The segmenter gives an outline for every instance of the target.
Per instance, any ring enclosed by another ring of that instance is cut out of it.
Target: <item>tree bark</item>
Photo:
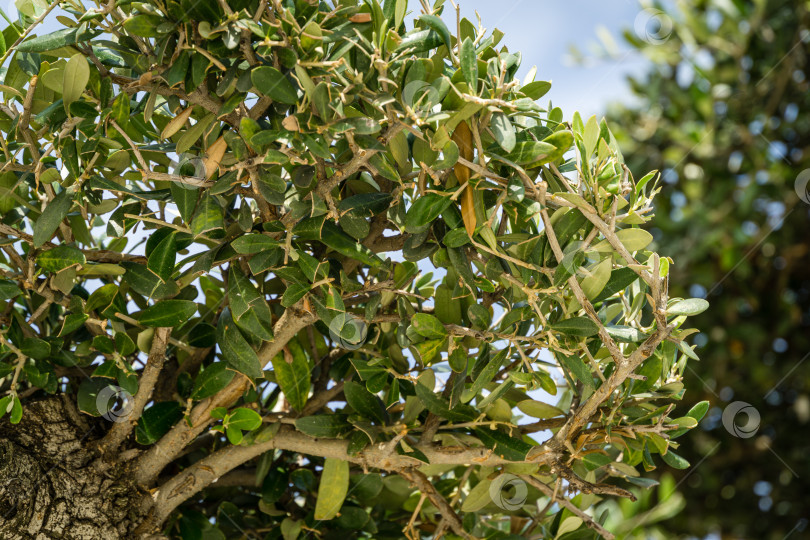
[[[132,537],[131,533],[141,520],[137,503],[138,493],[128,482],[121,466],[105,467],[97,459],[92,444],[105,430],[95,427],[96,420],[81,416],[72,404],[60,398],[49,398],[41,401],[27,403],[22,421],[16,425],[9,425],[7,416],[0,424],[0,538],[7,540],[41,540],[54,539],[79,540],[114,540]]]

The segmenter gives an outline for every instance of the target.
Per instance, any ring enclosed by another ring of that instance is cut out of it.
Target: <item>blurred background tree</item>
[[[677,262],[672,271],[672,295],[707,297],[712,307],[695,321],[705,333],[695,337],[701,362],[689,364],[685,407],[707,398],[714,406],[683,450],[693,466],[674,478],[687,507],[659,527],[669,536],[718,534],[723,538],[798,538],[807,533],[807,492],[810,473],[807,430],[810,417],[810,360],[810,260],[808,238],[810,156],[810,97],[808,86],[809,3],[786,0],[734,1],[681,2],[672,10],[659,5],[646,6],[645,32],[626,30],[624,40],[653,63],[643,76],[629,78],[634,99],[609,109],[608,120],[625,130],[617,135],[633,172],[660,169],[664,195],[658,199],[653,234]],[[649,499],[643,507],[627,505],[624,516],[638,518],[651,509],[661,513]],[[737,400],[751,405],[734,414],[742,405],[731,406]]]

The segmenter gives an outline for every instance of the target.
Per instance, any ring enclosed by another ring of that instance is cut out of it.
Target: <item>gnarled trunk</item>
[[[92,540],[131,538],[134,529],[140,521],[137,491],[127,483],[121,470],[114,468],[103,471],[89,444],[101,434],[100,427],[95,428],[76,412],[74,408],[57,397],[27,404],[22,422],[12,426],[5,421],[0,424],[0,538],[7,540],[43,540],[47,539]]]

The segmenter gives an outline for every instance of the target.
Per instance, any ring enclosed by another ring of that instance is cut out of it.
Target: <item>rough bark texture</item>
[[[4,540],[37,540],[56,539],[79,540],[113,540],[131,537],[129,533],[139,519],[129,513],[136,507],[132,502],[136,492],[120,480],[120,471],[114,468],[105,472],[98,470],[90,444],[102,430],[95,428],[76,412],[73,406],[56,397],[41,401],[27,403],[22,423],[12,426],[5,421],[0,424],[0,537]]]

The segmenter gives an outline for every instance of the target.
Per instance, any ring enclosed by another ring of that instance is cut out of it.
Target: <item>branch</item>
[[[615,536],[590,516],[580,509],[566,498],[563,497],[556,500],[558,503],[582,519],[585,524],[600,534],[607,540],[614,540]],[[553,500],[555,499],[555,491],[550,487],[531,476],[525,475],[520,475],[521,479],[541,491]]]
[[[131,433],[141,416],[145,406],[151,398],[153,390],[160,374],[165,360],[167,343],[172,329],[168,327],[162,327],[155,330],[148,358],[139,381],[139,389],[135,396],[132,410],[122,422],[116,422],[103,439],[99,442],[98,447],[103,453],[115,451],[120,445]]]
[[[160,471],[183,451],[184,447],[205,430],[212,421],[210,414],[212,410],[218,407],[228,407],[238,400],[252,384],[249,378],[238,373],[227,386],[215,395],[202,401],[191,411],[187,421],[179,422],[147,452],[141,456],[135,466],[134,481],[142,486],[148,486],[154,483]],[[308,312],[300,311],[294,306],[286,309],[274,326],[275,339],[264,344],[258,353],[261,364],[265,365],[282,350],[286,343],[305,327],[315,322],[316,317]]]
[[[444,498],[437,491],[426,475],[418,470],[414,469],[407,471],[401,471],[399,474],[418,487],[419,490],[430,499],[431,503],[439,510],[443,518],[449,525],[452,530],[459,536],[466,539],[476,539],[476,537],[466,532],[460,518]]]
[[[270,450],[277,449],[312,456],[345,460],[367,469],[371,468],[397,472],[408,470],[424,464],[415,458],[398,454],[384,444],[371,445],[357,455],[349,455],[348,450],[348,441],[336,439],[318,439],[288,428],[284,427],[270,441],[246,446],[229,446],[202,459],[167,481],[149,495],[145,503],[154,508],[153,526],[158,526],[180,504],[240,465]],[[554,456],[544,455],[542,461],[511,462],[498,456],[485,447],[453,448],[416,445],[415,447],[427,457],[431,464],[442,465],[471,465],[494,466],[516,463],[548,463]]]

